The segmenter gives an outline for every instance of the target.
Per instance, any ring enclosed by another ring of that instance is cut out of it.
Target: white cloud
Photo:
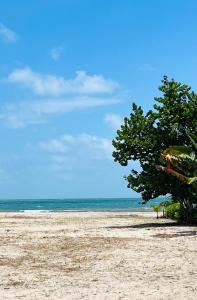
[[[40,143],[40,147],[44,150],[48,152],[55,153],[65,153],[67,149],[67,147],[62,141],[55,139],[49,141],[44,143]],[[62,162],[61,160],[60,162]]]
[[[16,103],[8,104],[1,108],[0,113],[0,120],[9,127],[14,129],[19,128],[23,128],[29,125],[34,124],[44,123],[49,116],[61,114],[76,110],[87,108],[102,106],[106,105],[119,103],[120,101],[115,98],[102,98],[83,96],[73,97],[67,99],[53,99],[38,101],[28,101]]]
[[[5,24],[0,23],[0,35],[3,39],[5,41],[11,43],[15,43],[17,41],[17,37],[16,33],[4,25]]]
[[[117,82],[109,79],[105,79],[102,75],[87,75],[85,71],[78,71],[73,79],[65,79],[64,77],[33,72],[30,68],[26,67],[26,68],[15,69],[10,73],[6,79],[6,82],[18,84],[23,87],[28,87],[35,94],[44,96],[44,98],[37,99],[33,97],[34,100],[28,101],[16,101],[10,104],[5,104],[0,107],[0,120],[10,128],[22,128],[32,124],[45,123],[48,117],[54,115],[63,114],[72,111],[87,108],[109,105],[122,102],[114,93],[119,86]],[[105,121],[109,123],[110,119]]]
[[[113,148],[111,140],[93,135],[85,134],[81,134],[77,136],[66,134],[53,139],[43,142],[38,143],[38,149],[44,152],[45,156],[49,159],[48,167],[55,175],[64,178],[66,174],[67,179],[74,175],[73,170],[77,171],[81,165],[90,166],[94,166],[96,163],[96,161],[104,160],[108,160],[108,161],[112,159],[112,154]]]
[[[76,136],[66,134],[54,139],[50,140],[46,142],[40,142],[38,146],[41,149],[45,151],[49,154],[51,158],[55,158],[55,162],[61,164],[66,157],[66,162],[69,162],[71,160],[67,158],[73,157],[73,152],[76,159],[112,159],[112,154],[113,148],[111,140],[105,138],[87,134],[83,134]]]
[[[120,116],[120,115],[109,113],[110,114],[106,114],[104,120],[105,123],[109,125],[112,129],[116,130],[120,128],[121,124],[123,124],[123,117]]]
[[[59,47],[55,47],[50,50],[50,55],[52,59],[56,62],[60,59],[61,56],[63,51],[63,47],[61,46],[57,46]]]
[[[10,114],[12,115],[2,116],[0,114],[0,119],[4,119],[6,125],[9,127],[14,129],[23,128],[25,127],[25,123],[24,120],[20,119],[20,117],[16,115],[14,115]],[[30,123],[32,121],[31,119]]]
[[[84,71],[77,71],[75,77],[71,79],[65,79],[64,77],[46,74],[37,73],[33,71],[28,67],[25,68],[17,69],[12,71],[9,75],[7,79],[8,82],[18,84],[24,87],[31,89],[35,94],[45,96],[59,96],[67,94],[88,94],[109,93],[113,93],[119,86],[117,82],[110,79],[106,79],[101,75],[89,75]]]
[[[155,71],[155,67],[154,67],[150,64],[144,64],[140,66],[139,66],[138,70],[140,71],[144,71],[147,72],[145,71],[150,72]]]

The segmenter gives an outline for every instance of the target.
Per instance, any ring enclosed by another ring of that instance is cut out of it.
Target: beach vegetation
[[[194,185],[192,186],[196,187],[197,179],[197,138],[194,134],[190,133],[192,134],[187,134],[190,139],[192,144],[193,144],[193,148],[189,146],[171,146],[169,147],[161,153],[161,155],[164,159],[167,162],[165,166],[156,166],[158,170],[164,171],[173,176],[177,177],[178,180],[189,185]]]
[[[162,152],[161,155],[166,162],[165,166],[156,166],[158,170],[164,171],[172,176],[175,176],[178,180],[187,185],[189,189],[193,190],[193,196],[197,196],[197,135],[190,133],[188,136],[191,141],[192,146],[171,146]],[[179,217],[176,218],[180,219],[182,218],[190,222],[194,219],[195,221],[196,212],[195,201],[191,201],[189,198],[179,203]],[[169,212],[168,216],[171,213]],[[174,205],[176,204],[171,204]]]
[[[153,205],[151,206],[154,212],[156,212],[157,216],[157,220],[159,217],[159,213],[161,210],[161,206],[159,205]]]
[[[160,205],[160,209],[163,213],[163,217],[165,217],[166,216],[165,211],[166,211],[166,207],[171,204],[171,201],[167,200],[163,200],[165,201],[160,202],[159,207]]]
[[[165,209],[165,216],[166,218],[170,218],[176,220],[178,220],[179,222],[181,215],[181,207],[179,202],[175,203],[172,203],[166,206]]]
[[[191,139],[197,131],[197,95],[188,85],[179,83],[174,80],[169,80],[167,76],[164,76],[160,88],[161,96],[153,98],[155,102],[152,109],[145,112],[142,107],[133,102],[130,116],[124,118],[124,121],[117,133],[117,135],[113,141],[114,150],[113,154],[114,160],[123,166],[127,166],[132,161],[139,161],[140,167],[133,168],[129,174],[125,176],[128,187],[137,192],[141,193],[142,197],[145,202],[163,195],[170,195],[172,200],[180,203],[181,211],[179,219],[190,224],[194,220],[191,215],[191,208],[194,208],[197,203],[197,194],[194,183],[195,171],[191,174],[192,166],[192,162],[195,158],[193,154],[194,150],[194,146]],[[162,172],[158,166],[168,167],[169,162],[168,157],[173,161],[173,167],[170,172]],[[179,153],[181,149],[180,147],[187,147],[187,153],[183,154]],[[184,165],[180,165],[180,160],[174,159],[176,151],[176,157],[181,157],[182,163],[184,158]],[[172,170],[178,173],[177,176],[172,176]],[[191,179],[185,180],[179,180],[184,176]]]

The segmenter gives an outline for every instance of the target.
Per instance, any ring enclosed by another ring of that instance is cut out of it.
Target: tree
[[[196,132],[197,128],[197,96],[188,85],[182,84],[173,80],[168,80],[167,76],[163,77],[162,84],[158,89],[164,94],[160,97],[155,98],[156,103],[154,104],[153,109],[145,113],[142,108],[134,103],[132,105],[132,111],[129,117],[125,117],[123,125],[117,132],[117,136],[112,142],[115,149],[113,153],[114,160],[118,162],[123,166],[127,166],[130,161],[139,161],[141,166],[141,170],[132,170],[129,175],[125,177],[128,182],[128,187],[140,193],[145,202],[161,195],[169,194],[175,199],[181,203],[185,201],[194,201],[195,196],[187,184],[180,181],[176,177],[164,172],[159,171],[154,167],[161,164],[161,152],[172,145],[186,145],[191,146],[191,142],[186,133],[187,132]]]
[[[193,147],[185,146],[171,146],[162,152],[161,155],[167,163],[165,166],[160,165],[155,167],[159,170],[163,171],[175,177],[180,181],[188,185],[188,188],[193,190],[193,196],[197,197],[197,138],[193,133],[187,134],[191,141]],[[188,221],[191,222],[193,221],[193,212],[196,212],[193,207],[193,202],[191,198],[191,201],[186,201],[182,203],[182,210],[188,211]]]

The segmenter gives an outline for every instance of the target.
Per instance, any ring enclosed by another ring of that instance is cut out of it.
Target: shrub
[[[165,207],[165,215],[168,219],[169,218],[176,220],[179,220],[181,215],[181,208],[180,203],[174,203],[170,204],[166,206]]]

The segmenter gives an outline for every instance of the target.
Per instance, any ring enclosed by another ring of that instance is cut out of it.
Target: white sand
[[[118,299],[141,300],[177,299],[192,300],[197,299],[197,242],[196,227],[171,226],[167,223],[172,221],[162,219],[158,220],[150,213],[95,213],[91,212],[83,213],[29,213],[0,213],[0,300],[9,299],[35,299],[39,300],[46,299],[97,299],[101,300],[106,299],[114,300]]]

